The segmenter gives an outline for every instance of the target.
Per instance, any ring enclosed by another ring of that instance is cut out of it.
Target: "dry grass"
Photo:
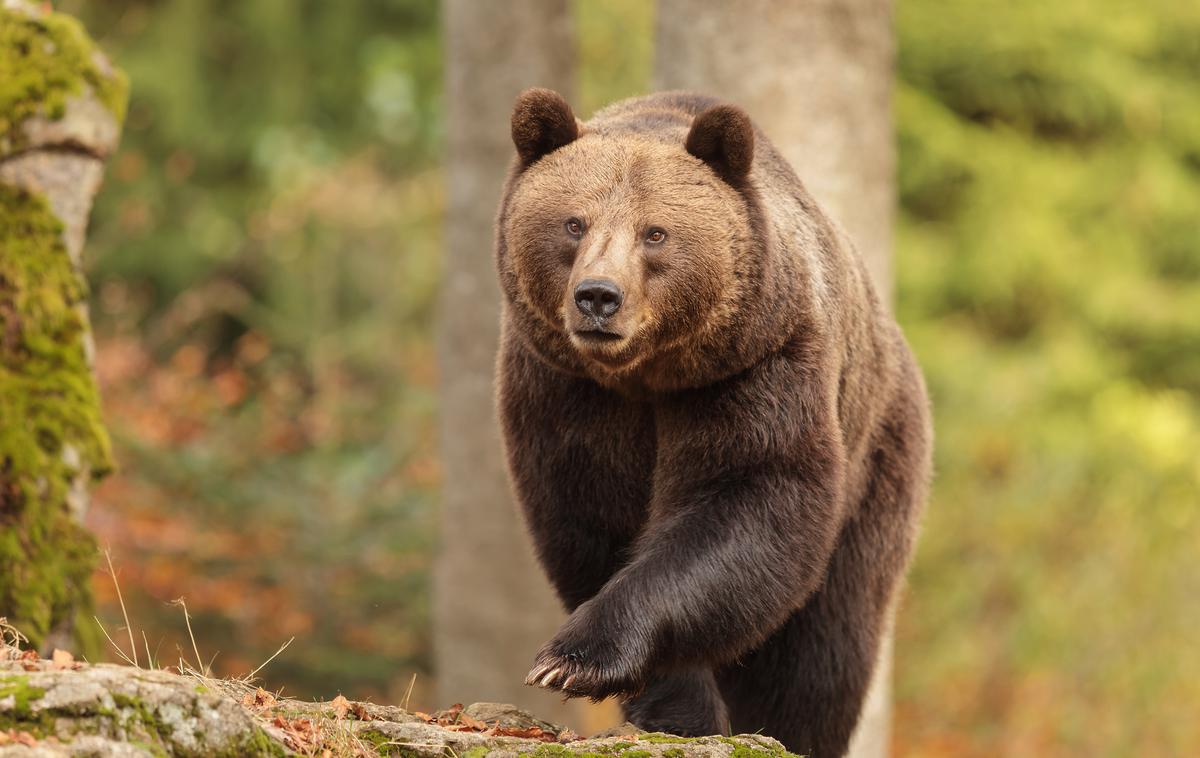
[[[11,660],[17,658],[22,651],[22,646],[28,643],[27,638],[8,622],[6,617],[0,617],[0,660]]]
[[[160,666],[151,652],[144,630],[140,633],[144,642],[146,668],[176,673],[194,680],[209,691],[236,701],[264,732],[302,755],[349,756],[356,758],[374,758],[380,754],[374,747],[360,739],[345,718],[321,707],[304,709],[304,715],[295,716],[297,701],[282,700],[282,692],[268,693],[260,687],[257,678],[261,671],[291,645],[295,637],[288,639],[269,657],[246,675],[238,677],[217,677],[212,674],[212,660],[204,663],[192,626],[185,599],[181,597],[171,603],[182,609],[195,663],[187,660],[181,649],[176,665]],[[134,668],[144,668],[137,655],[134,630],[128,615],[110,553],[106,549],[105,556],[129,639],[130,653],[118,645],[97,617],[97,624],[119,658]],[[0,617],[0,657],[15,657],[27,639]]]
[[[205,665],[199,651],[199,646],[192,629],[185,599],[181,598],[173,602],[183,610],[195,662],[186,659],[181,650],[176,665],[160,666],[151,652],[145,632],[141,632],[145,657],[139,659],[135,642],[135,632],[121,599],[122,612],[130,647],[127,652],[96,617],[96,622],[118,657],[131,667],[143,670],[158,670],[178,674],[193,680],[207,691],[237,702],[262,731],[299,754],[327,757],[375,758],[380,755],[376,747],[360,739],[347,716],[349,702],[317,703],[282,699],[282,692],[269,693],[258,685],[257,675],[290,646],[294,637],[284,643],[268,658],[246,675],[239,677],[217,677],[212,674],[211,661]],[[4,617],[0,617],[0,660],[14,660],[36,654],[28,650],[28,639]],[[122,598],[119,581],[107,550],[105,556],[118,598]],[[388,742],[382,746],[419,746]]]

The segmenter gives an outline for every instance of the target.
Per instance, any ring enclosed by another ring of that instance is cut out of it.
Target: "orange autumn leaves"
[[[538,726],[518,727],[501,726],[498,720],[490,725],[463,712],[463,704],[457,703],[448,708],[432,714],[418,712],[413,714],[427,723],[436,725],[450,731],[466,731],[480,733],[485,736],[500,736],[533,739],[546,742],[571,742],[582,738],[569,730],[564,730],[557,733],[544,730]]]

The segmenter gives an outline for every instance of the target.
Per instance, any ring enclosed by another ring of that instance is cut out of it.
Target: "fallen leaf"
[[[354,702],[351,706],[353,712],[357,720],[364,721],[371,721],[373,718],[362,703]]]
[[[11,744],[13,743],[28,747],[37,747],[38,741],[31,733],[24,731],[18,731],[14,729],[10,729],[6,731],[0,731],[0,746]]]
[[[259,687],[255,693],[246,693],[242,699],[242,705],[246,707],[259,708],[264,708],[275,704],[276,700],[273,694]]]
[[[282,717],[277,716],[273,722],[274,725],[284,730],[285,740],[292,749],[308,753],[315,751],[321,745],[322,737],[320,729],[314,725],[310,719],[299,719],[287,720]]]
[[[487,736],[504,736],[539,740],[549,742],[556,742],[558,739],[556,734],[542,730],[540,727],[529,727],[525,728],[507,727],[502,727],[497,725],[486,731]]]
[[[51,660],[54,668],[59,670],[73,668],[74,660],[73,656],[70,652],[55,648],[53,652]]]
[[[455,703],[447,709],[437,712],[434,716],[438,724],[443,726],[458,723],[459,717],[464,707],[462,703]]]
[[[334,710],[337,719],[343,719],[351,708],[351,703],[343,695],[339,694],[330,703]]]

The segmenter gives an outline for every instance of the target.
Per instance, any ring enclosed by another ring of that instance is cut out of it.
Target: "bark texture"
[[[814,196],[848,232],[867,261],[881,295],[891,298],[890,266],[894,212],[894,149],[891,95],[895,50],[891,0],[753,0],[743,3],[714,3],[703,0],[658,0],[655,89],[692,89],[727,98],[745,108],[791,163]]]
[[[438,340],[441,381],[441,440],[443,465],[442,538],[434,573],[434,641],[438,688],[442,702],[472,698],[512,702],[574,726],[580,707],[521,684],[538,648],[553,635],[563,616],[552,591],[535,563],[531,547],[508,487],[494,407],[493,373],[498,341],[500,297],[492,255],[494,218],[507,166],[515,152],[509,134],[510,113],[517,94],[529,86],[551,87],[569,96],[573,85],[574,56],[571,18],[566,0],[513,0],[509,2],[450,0],[443,5],[446,52],[447,215],[445,260]]]
[[[890,268],[894,211],[894,150],[890,95],[895,53],[891,0],[753,0],[743,3],[717,3],[706,0],[659,0],[656,25],[655,89],[691,89],[725,98],[744,107],[771,138],[830,216],[845,227],[867,263],[881,297],[890,304],[893,283]],[[861,758],[887,755],[890,717],[891,638],[885,643],[870,695],[849,754]]]
[[[99,419],[99,405],[92,369],[92,346],[81,265],[87,217],[103,171],[103,161],[116,147],[127,94],[127,82],[94,47],[79,24],[69,17],[14,0],[0,2],[0,614],[21,625],[38,646],[75,644],[91,650],[89,582],[96,547],[80,523],[88,502],[88,483],[109,468],[108,440]]]

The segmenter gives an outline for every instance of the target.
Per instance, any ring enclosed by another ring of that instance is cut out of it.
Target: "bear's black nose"
[[[605,279],[585,279],[574,289],[574,298],[578,309],[586,316],[601,320],[609,318],[619,310],[623,301],[623,294],[615,282]]]

